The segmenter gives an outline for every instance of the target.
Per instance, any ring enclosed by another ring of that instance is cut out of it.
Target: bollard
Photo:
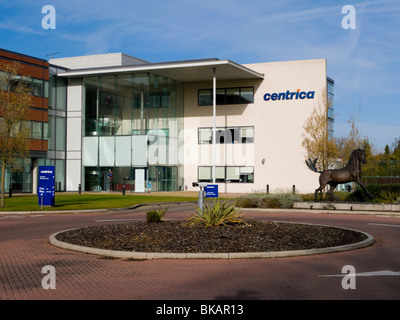
[[[79,184],[78,187],[78,194],[81,194],[81,184]]]
[[[266,188],[266,193],[269,194],[269,186],[267,183]]]
[[[9,191],[9,197],[12,197],[12,187],[10,184]]]
[[[123,185],[122,188],[122,195],[126,196],[125,195],[125,185]]]
[[[295,185],[293,185],[292,190],[293,194],[295,194]]]
[[[198,202],[198,206],[201,212],[203,210],[204,206],[204,192],[202,187],[200,187],[199,196]]]

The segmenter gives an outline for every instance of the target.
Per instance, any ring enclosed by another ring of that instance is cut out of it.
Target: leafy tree
[[[399,176],[400,174],[400,137],[398,138],[396,138],[392,145],[393,147],[392,158],[394,159],[395,163],[395,169],[394,171],[396,176]]]
[[[384,160],[389,160],[391,155],[390,149],[388,145],[387,143],[384,149],[384,155],[383,153]]]
[[[369,139],[365,139],[362,147],[366,154],[367,162],[367,163],[362,166],[362,176],[374,176],[378,175],[378,170],[379,160],[377,156],[378,155],[373,155],[372,150],[372,148],[368,140]]]
[[[326,169],[336,161],[338,156],[338,147],[334,138],[329,136],[328,123],[328,110],[331,102],[327,98],[326,91],[323,91],[320,99],[309,118],[306,121],[303,127],[304,128],[302,145],[305,149],[307,154],[307,158],[314,159],[318,159],[317,165],[317,169],[321,171]]]
[[[29,143],[30,129],[27,124],[26,120],[28,111],[31,104],[31,89],[23,83],[21,77],[17,75],[20,68],[20,63],[15,62],[11,64],[4,64],[0,65],[0,92],[0,150],[1,172],[1,207],[5,206],[4,194],[5,190],[5,171],[8,167],[11,171],[20,169],[20,159],[29,157]]]
[[[400,137],[397,138],[396,137],[392,145],[393,149],[393,155],[395,159],[400,160]]]

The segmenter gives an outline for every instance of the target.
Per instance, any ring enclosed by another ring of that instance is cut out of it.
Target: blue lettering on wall
[[[270,100],[274,101],[279,100],[293,100],[302,99],[300,100],[309,99],[314,99],[315,93],[315,91],[302,91],[298,88],[297,91],[292,92],[288,90],[286,92],[276,93],[267,93],[263,96],[265,101],[270,101]]]

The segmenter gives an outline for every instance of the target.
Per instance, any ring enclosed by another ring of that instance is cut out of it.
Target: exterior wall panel
[[[265,80],[219,81],[217,76],[217,88],[254,86],[254,103],[250,104],[230,105],[217,105],[216,127],[245,126],[254,126],[254,143],[224,144],[217,144],[216,149],[217,159],[216,166],[254,166],[254,183],[219,183],[219,192],[246,192],[265,191],[267,183],[271,191],[290,190],[294,184],[299,192],[313,192],[319,178],[304,165],[305,151],[302,146],[302,135],[304,123],[322,98],[322,92],[326,87],[326,59],[321,59],[311,60],[250,64],[245,66],[257,72],[265,74]],[[189,190],[198,190],[192,187],[192,182],[197,181],[198,166],[212,166],[212,144],[201,145],[197,142],[198,128],[213,127],[212,106],[198,106],[198,89],[212,89],[212,77],[209,82],[185,83],[185,112],[184,125],[186,138],[185,145],[185,162],[184,169],[185,183]],[[297,92],[297,89],[308,91],[315,91],[314,99],[301,99],[265,101],[263,96],[267,93]]]

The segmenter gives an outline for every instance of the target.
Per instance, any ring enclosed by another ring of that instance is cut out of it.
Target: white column
[[[212,154],[213,152],[212,159],[212,182],[215,183],[216,181],[216,175],[215,171],[216,165],[216,70],[214,67],[213,72],[213,139],[212,144],[213,142],[213,147]]]
[[[36,195],[37,193],[37,189],[38,185],[37,180],[38,182],[38,159],[36,158],[32,158],[32,193]]]

